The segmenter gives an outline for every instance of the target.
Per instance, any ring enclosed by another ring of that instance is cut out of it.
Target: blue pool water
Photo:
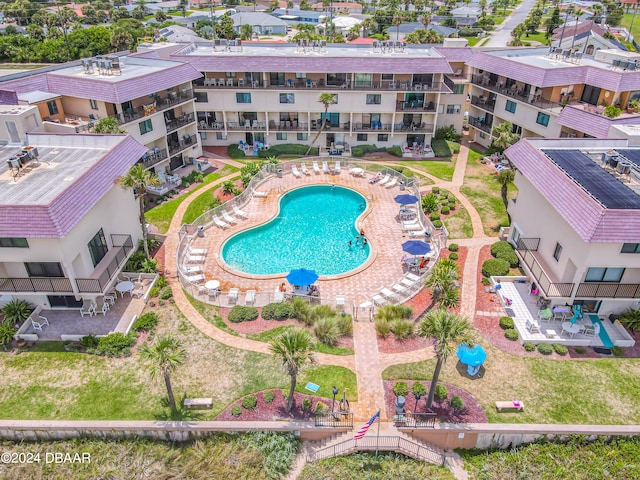
[[[264,225],[239,233],[230,238],[222,247],[222,257],[226,263],[236,270],[253,274],[272,274],[287,273],[291,270],[299,268],[313,269],[321,276],[341,274],[354,269],[366,261],[370,252],[370,246],[355,245],[356,236],[358,232],[355,227],[356,220],[366,209],[366,201],[363,196],[352,190],[336,186],[323,185],[305,187],[294,190],[283,196],[280,202],[280,211],[277,217]],[[352,246],[347,245],[352,240]]]

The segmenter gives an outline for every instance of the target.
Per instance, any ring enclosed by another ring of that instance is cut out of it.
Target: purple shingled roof
[[[551,161],[540,149],[545,146],[545,141],[524,138],[504,152],[519,171],[543,196],[560,215],[579,235],[585,242],[640,242],[640,210],[617,210],[604,208]],[[575,139],[575,148],[585,148],[589,141],[584,139]],[[573,142],[564,138],[563,142]]]
[[[468,47],[445,47],[439,46],[433,48],[441,54],[445,56],[448,62],[465,62],[471,58],[474,54],[473,50]]]
[[[586,111],[579,107],[568,105],[561,112],[557,120],[558,124],[587,134],[596,138],[607,138],[610,127],[615,124],[622,125],[636,125],[640,123],[640,117],[636,116],[630,116],[621,118],[611,119],[601,114]]]
[[[64,238],[72,229],[114,186],[116,179],[124,174],[148,149],[129,136],[123,136],[122,140],[107,153],[90,167],[88,171],[65,189],[52,201],[47,205],[0,205],[0,237],[51,238]],[[36,147],[38,133],[29,135]]]

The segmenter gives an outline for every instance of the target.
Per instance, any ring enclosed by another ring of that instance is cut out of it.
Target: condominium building
[[[523,268],[539,287],[542,296],[553,299],[554,303],[582,304],[590,310],[604,315],[633,306],[638,307],[640,296],[640,149],[636,139],[523,139],[504,152],[517,169],[515,179],[518,190],[518,199],[510,203],[508,210],[512,218],[510,240],[516,247]]]
[[[627,113],[625,109],[631,100],[640,99],[640,72],[635,70],[640,54],[617,50],[597,50],[593,57],[571,50],[539,48],[534,49],[511,49],[477,52],[466,62],[471,69],[471,105],[469,115],[469,122],[472,139],[485,146],[489,145],[493,139],[492,133],[495,126],[507,121],[512,123],[514,132],[526,137],[541,137],[550,138],[565,137],[606,138],[612,125],[638,124],[640,116],[633,112]],[[605,106],[620,106],[623,113],[613,119],[605,115]]]
[[[0,99],[3,104],[32,105],[38,107],[39,117],[36,130],[54,133],[86,133],[97,119],[108,117],[115,119],[122,128],[147,149],[140,161],[157,172],[172,171],[186,164],[190,157],[198,157],[203,153],[197,132],[194,95],[190,83],[201,74],[188,64],[156,59],[131,56],[115,56],[102,58],[87,59],[20,73],[0,79]]]
[[[197,121],[203,145],[210,146],[243,143],[254,146],[287,143],[309,144],[325,124],[316,146],[323,149],[343,143],[347,149],[354,145],[373,144],[382,147],[397,145],[411,146],[423,143],[428,146],[438,126],[452,125],[461,130],[466,96],[466,81],[463,73],[465,60],[472,54],[468,48],[437,48],[405,45],[400,42],[387,42],[383,45],[327,45],[319,42],[306,45],[284,44],[238,44],[233,41],[226,45],[196,44],[181,47],[154,45],[141,48],[175,61],[187,63],[204,75],[194,81]],[[325,115],[320,96],[324,93],[333,94],[333,102]]]
[[[46,308],[79,308],[83,298],[93,299],[105,292],[142,237],[138,204],[131,190],[121,189],[115,181],[140,159],[146,148],[129,135],[90,135],[31,133],[25,137],[27,146],[0,145],[0,276],[0,295],[23,299]],[[34,113],[35,107],[13,107],[13,109]]]

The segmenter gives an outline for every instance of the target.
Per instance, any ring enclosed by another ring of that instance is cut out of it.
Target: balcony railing
[[[394,423],[396,427],[403,428],[435,428],[435,422],[437,418],[437,413],[407,413],[405,414],[394,416]]]
[[[315,426],[318,427],[343,428],[353,428],[353,413],[345,412],[340,412],[336,411],[333,413],[330,412],[318,413],[315,414]]]
[[[172,131],[176,130],[195,121],[195,115],[192,113],[188,113],[176,118],[166,121],[165,121],[167,132],[168,133]]]
[[[489,112],[493,112],[495,107],[495,100],[489,100],[485,97],[481,96],[480,97],[476,96],[471,96],[471,104]]]
[[[552,282],[550,278],[532,252],[537,251],[540,239],[538,238],[519,238],[516,251],[519,255],[521,260],[527,267],[536,280],[545,297],[571,297],[572,292],[574,287],[574,283],[564,283]]]
[[[578,284],[575,296],[577,298],[640,298],[640,284],[609,283],[605,282],[584,282]]]
[[[396,104],[396,110],[401,111],[414,111],[427,112],[436,113],[436,106],[434,102],[429,102],[425,105],[421,104],[421,102],[413,101],[397,101]]]
[[[478,117],[474,117],[470,116],[469,118],[469,122],[468,123],[474,127],[479,129],[485,132],[490,134],[491,132],[491,124],[485,121],[484,118]]]
[[[145,153],[141,158],[143,165],[148,168],[168,158],[167,150],[158,148],[152,151]]]
[[[221,86],[219,80],[214,85],[210,83],[197,88],[230,89],[258,89],[281,90],[294,90],[317,89],[369,91],[392,91],[439,92],[451,92],[452,90],[448,85],[443,82],[433,82],[428,84],[424,83],[384,81],[381,83],[374,83],[367,85],[352,85],[350,82],[337,85],[326,85],[325,80],[312,80],[300,82],[296,81],[291,83],[279,84],[269,84],[263,85],[261,81],[243,82],[239,85],[237,81],[230,82],[225,80]]]
[[[144,106],[140,106],[136,109],[129,110],[110,117],[115,119],[120,124],[128,123],[150,115],[157,112],[166,110],[176,105],[195,98],[192,90],[188,90],[184,89],[180,93],[172,92],[164,98],[156,94],[154,101],[149,104],[146,110]]]
[[[197,140],[195,135],[190,135],[192,136],[187,136],[183,137],[180,141],[171,143],[169,145],[169,154],[172,155],[185,149],[192,146],[197,144]]]
[[[543,98],[538,94],[525,94],[525,90],[520,90],[512,86],[506,87],[502,81],[493,81],[482,75],[472,75],[472,83],[485,89],[511,97],[519,101],[536,106],[537,108],[549,110],[556,108],[563,108],[560,103],[550,101]]]
[[[84,293],[104,293],[114,277],[119,273],[122,266],[133,248],[133,242],[130,235],[118,234],[117,235],[111,234],[112,248],[107,255],[111,254],[109,259],[105,258],[106,262],[104,266],[102,261],[95,267],[95,272],[102,272],[95,278],[76,278],[76,284],[79,292]]]
[[[74,293],[70,279],[65,277],[26,277],[24,278],[0,278],[0,292],[31,292],[54,293]]]

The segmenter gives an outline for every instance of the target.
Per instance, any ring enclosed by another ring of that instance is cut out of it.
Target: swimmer
[[[365,233],[363,229],[361,229],[360,232],[360,237],[364,238],[365,237]]]
[[[348,246],[351,247],[352,247],[352,241],[350,241],[352,240],[348,241]]]
[[[363,244],[361,245],[366,246],[367,244],[367,239],[365,238],[363,238]]]

